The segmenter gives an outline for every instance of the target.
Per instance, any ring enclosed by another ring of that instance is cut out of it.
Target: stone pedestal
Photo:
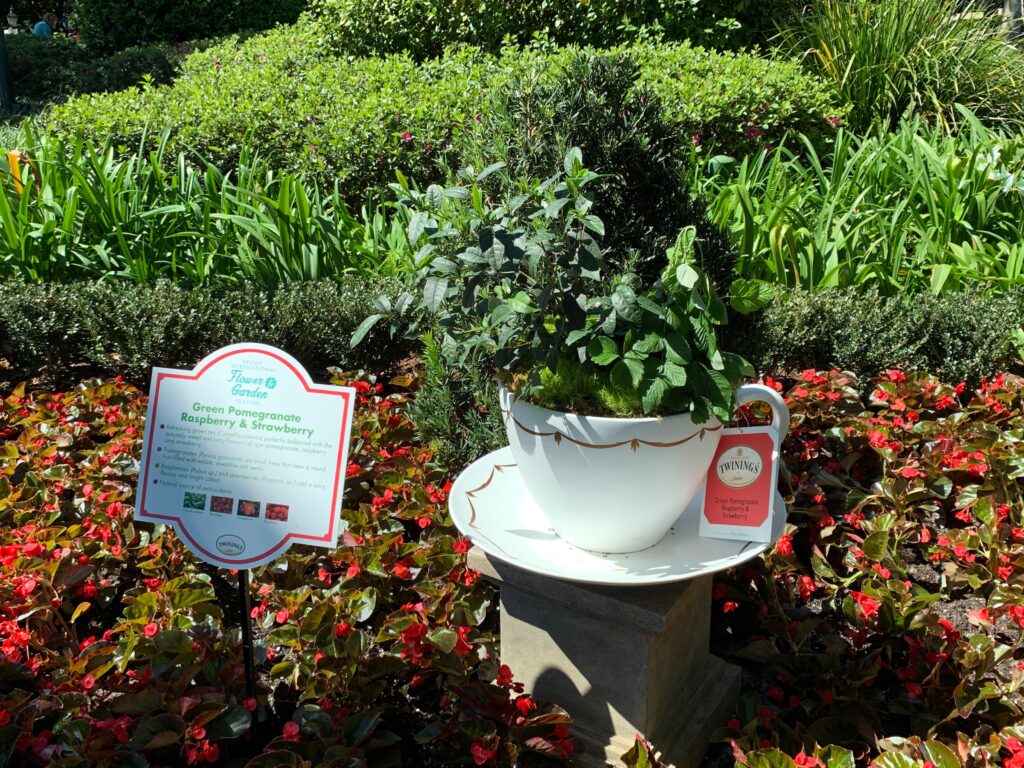
[[[585,585],[546,577],[518,569],[473,549],[468,563],[500,587],[501,659],[532,694],[564,707],[575,719],[574,729],[588,749],[582,766],[622,765],[618,758],[632,746],[636,734],[642,734],[660,751],[663,762],[672,768],[696,768],[714,730],[724,725],[739,694],[740,670],[709,653],[709,637],[711,576],[660,586],[622,588]]]

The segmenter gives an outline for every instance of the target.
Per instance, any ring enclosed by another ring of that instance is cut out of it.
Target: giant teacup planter
[[[700,489],[717,449],[723,426],[714,416],[702,424],[694,424],[689,414],[650,418],[617,418],[582,416],[550,410],[515,398],[514,394],[502,387],[500,401],[511,451],[526,489],[559,536],[580,549],[604,553],[631,553],[654,546],[662,539]],[[736,390],[738,404],[765,400],[772,408],[774,426],[783,438],[789,425],[789,410],[776,391],[761,385],[746,385]]]

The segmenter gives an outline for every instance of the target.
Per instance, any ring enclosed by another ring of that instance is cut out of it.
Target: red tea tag
[[[706,478],[699,535],[714,538],[740,539],[747,541],[770,542],[775,502],[779,455],[778,431],[771,427],[749,427],[723,430],[720,442]]]

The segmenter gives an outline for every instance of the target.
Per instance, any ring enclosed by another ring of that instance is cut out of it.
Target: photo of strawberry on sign
[[[141,521],[171,525],[196,556],[222,568],[249,569],[276,559],[294,542],[334,549],[343,524],[340,513],[355,395],[353,388],[314,384],[302,366],[284,351],[262,344],[240,344],[222,348],[203,359],[192,371],[154,368],[143,443],[136,517]]]
[[[776,494],[779,454],[779,435],[775,427],[748,427],[724,430],[705,482],[703,507],[700,523],[700,535],[706,537],[736,539],[758,542],[772,541],[772,523]]]

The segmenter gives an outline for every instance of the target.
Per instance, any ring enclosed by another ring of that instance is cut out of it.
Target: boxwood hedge
[[[227,343],[260,342],[284,348],[314,372],[329,366],[382,370],[408,352],[409,346],[379,333],[352,351],[348,343],[356,327],[371,313],[374,296],[394,290],[391,280],[369,281],[352,276],[342,283],[327,280],[293,284],[276,290],[265,290],[252,285],[185,288],[164,280],[146,286],[123,282],[94,282],[29,284],[17,281],[0,282],[0,358],[6,361],[7,371],[0,370],[0,377],[41,376],[56,384],[72,383],[85,371],[106,376],[121,375],[140,384],[148,380],[150,366],[192,367],[202,357]]]
[[[892,368],[932,372],[949,381],[965,380],[972,384],[997,372],[1021,369],[1021,349],[1018,345],[1024,316],[1024,289],[1019,288],[1004,294],[975,292],[937,295],[930,293],[883,297],[873,288],[849,287],[808,292],[803,290],[781,291],[767,307],[752,315],[732,319],[726,329],[725,347],[747,357],[760,372],[792,371],[808,368],[849,370],[864,378]]]
[[[231,165],[245,136],[276,166],[307,172],[322,182],[336,182],[354,198],[393,180],[397,170],[423,183],[438,177],[440,167],[457,165],[453,139],[478,113],[489,91],[505,86],[511,76],[539,58],[556,65],[570,55],[566,49],[508,49],[496,56],[468,47],[450,49],[443,57],[418,64],[408,55],[350,60],[330,55],[311,29],[297,24],[241,42],[237,38],[189,56],[173,85],[129,89],[119,93],[83,96],[52,109],[43,119],[44,127],[66,138],[78,132],[99,140],[109,135],[125,146],[135,146],[147,132],[153,141],[166,121],[173,124],[172,142],[197,149],[217,164]],[[839,111],[822,82],[804,73],[795,61],[770,59],[747,53],[713,52],[684,43],[667,46],[639,45],[617,49],[641,60],[641,80],[650,85],[663,101],[665,117],[690,141],[727,153],[740,153],[755,142],[776,140],[790,128],[812,133]]]

